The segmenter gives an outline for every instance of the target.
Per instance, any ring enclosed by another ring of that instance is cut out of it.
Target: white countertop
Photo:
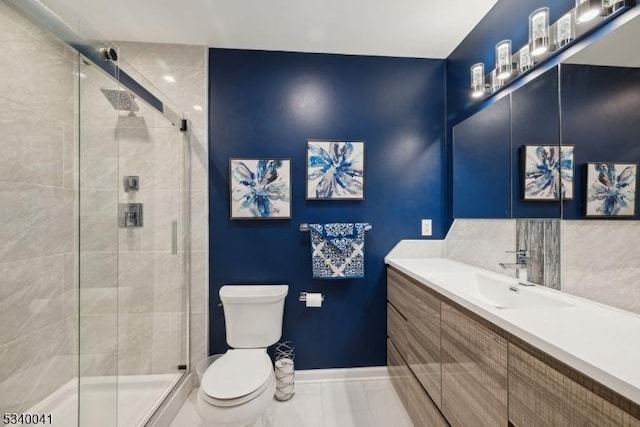
[[[478,273],[505,281],[511,280],[516,285],[516,279],[445,258],[415,258],[397,257],[392,253],[384,259],[386,263],[489,321],[635,402],[640,404],[640,316],[541,286],[526,287],[533,292],[568,303],[568,307],[524,309],[501,309],[468,296],[460,289],[464,284],[446,279],[448,273]]]

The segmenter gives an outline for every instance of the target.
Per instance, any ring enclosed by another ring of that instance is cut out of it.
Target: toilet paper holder
[[[299,297],[299,301],[302,302],[306,302],[307,300],[307,292],[301,292]],[[323,303],[324,301],[324,296],[325,295],[321,294],[321,299]]]

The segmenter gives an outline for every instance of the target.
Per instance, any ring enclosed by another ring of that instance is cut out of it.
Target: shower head
[[[115,109],[119,111],[127,111],[134,112],[139,111],[139,106],[136,104],[134,96],[125,90],[115,89],[110,89],[100,88],[101,91],[113,107]]]

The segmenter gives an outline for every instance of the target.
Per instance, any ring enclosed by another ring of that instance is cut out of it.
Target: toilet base
[[[267,411],[269,407],[274,401],[274,396],[276,388],[275,374],[269,378],[270,383],[262,394],[254,399],[241,405],[230,407],[221,407],[215,406],[205,401],[202,395],[202,389],[198,389],[198,395],[196,404],[198,413],[202,419],[208,421],[211,426],[230,427],[246,427],[250,426],[261,427],[260,423],[256,424]]]

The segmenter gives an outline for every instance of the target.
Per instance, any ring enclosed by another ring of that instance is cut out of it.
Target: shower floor
[[[89,377],[81,379],[80,413],[81,421],[80,426],[103,427],[133,427],[143,425],[144,423],[182,376],[182,372],[177,374],[139,375],[112,377]],[[52,414],[52,426],[61,427],[70,427],[78,425],[78,379],[76,378],[65,384],[38,404],[31,408],[28,412],[42,414]]]

